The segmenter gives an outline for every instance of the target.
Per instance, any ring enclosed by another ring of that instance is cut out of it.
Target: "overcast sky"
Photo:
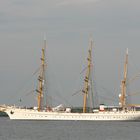
[[[90,34],[91,34],[94,41],[94,54],[93,58],[94,64],[94,73],[95,89],[99,96],[99,102],[107,104],[116,105],[118,104],[118,95],[120,92],[121,79],[123,78],[123,65],[126,47],[129,49],[129,79],[133,78],[133,76],[140,72],[140,54],[139,56],[140,49],[139,45],[140,45],[140,0],[1,0],[0,3],[0,98],[0,104],[19,104],[19,99],[22,98],[21,104],[36,105],[36,100],[35,93],[29,95],[28,92],[36,88],[37,84],[35,80],[36,79],[31,77],[38,67],[40,62],[41,48],[43,45],[44,33],[46,33],[47,45],[47,59],[48,67],[47,71],[48,93],[54,96],[52,102],[56,104],[74,105],[78,106],[82,105],[83,99],[82,94],[78,94],[72,97],[72,94],[82,88],[83,82],[83,76],[79,73],[86,67],[86,59],[88,51]],[[135,92],[140,91],[139,85],[140,79],[135,80],[128,87],[128,92]],[[140,103],[140,95],[136,95],[131,98],[132,103]],[[116,100],[114,101],[105,99],[102,96],[109,98]]]

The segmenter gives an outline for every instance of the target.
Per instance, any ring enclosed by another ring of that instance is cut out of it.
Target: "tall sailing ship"
[[[131,106],[128,106],[126,102],[126,81],[127,77],[128,61],[128,51],[127,49],[124,67],[124,77],[121,83],[121,93],[119,96],[120,102],[118,106],[119,107],[114,107],[109,110],[104,109],[104,105],[100,105],[98,109],[92,109],[90,112],[88,111],[87,102],[89,96],[89,92],[92,85],[90,83],[90,79],[92,63],[92,49],[93,43],[91,40],[89,51],[88,49],[88,54],[87,63],[88,61],[84,83],[84,89],[82,90],[83,94],[83,112],[81,113],[77,112],[73,113],[70,107],[66,108],[65,108],[61,105],[53,108],[49,107],[44,108],[43,101],[43,95],[45,83],[45,69],[46,65],[45,54],[45,44],[42,50],[41,65],[41,69],[40,74],[38,78],[38,88],[36,91],[38,95],[38,106],[39,107],[30,109],[14,106],[1,105],[0,107],[0,111],[6,112],[10,118],[10,119],[15,120],[78,120],[97,121],[114,121],[118,120],[122,121],[133,120],[140,120],[140,111],[136,110],[135,105]]]

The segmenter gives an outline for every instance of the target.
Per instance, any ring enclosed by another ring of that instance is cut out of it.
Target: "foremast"
[[[120,102],[120,106],[124,111],[126,107],[127,107],[126,102],[126,91],[127,81],[128,67],[128,50],[127,48],[126,54],[124,68],[124,77],[121,83],[121,89]]]
[[[38,111],[41,111],[43,108],[43,96],[44,92],[43,94],[44,90],[45,76],[45,64],[46,66],[45,59],[45,53],[46,43],[46,39],[44,39],[44,47],[42,49],[41,63],[40,74],[38,78],[39,84],[38,89],[36,90],[38,94]]]
[[[88,64],[86,74],[84,81],[84,89],[81,91],[84,93],[83,106],[83,113],[86,113],[87,111],[87,101],[89,90],[90,82],[89,84],[90,80],[91,67],[92,63],[92,52],[93,42],[91,39],[90,43],[90,47],[88,51],[88,59],[87,57]]]

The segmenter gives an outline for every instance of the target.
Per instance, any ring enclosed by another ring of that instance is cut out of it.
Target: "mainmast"
[[[88,51],[88,56],[87,61],[88,59],[88,65],[85,78],[84,81],[84,90],[81,91],[84,93],[83,110],[83,113],[86,113],[87,109],[86,111],[87,107],[87,101],[89,89],[90,83],[89,84],[90,80],[91,67],[92,61],[92,50],[93,42],[91,39],[90,47]]]
[[[45,75],[45,53],[46,43],[46,39],[44,39],[44,47],[42,49],[41,64],[40,74],[38,78],[39,84],[38,91],[37,89],[38,95],[38,111],[41,111],[43,106],[43,93],[44,89]]]
[[[126,108],[126,92],[127,80],[128,66],[128,50],[127,48],[125,61],[124,68],[124,78],[121,83],[121,90],[120,101],[120,105],[123,110]]]

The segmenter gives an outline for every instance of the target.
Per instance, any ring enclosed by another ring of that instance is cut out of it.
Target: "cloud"
[[[75,5],[80,5],[83,4],[81,5],[85,4],[98,2],[100,0],[61,0],[59,3],[60,6]]]
[[[19,17],[23,18],[26,17],[37,17],[37,16],[41,17],[47,15],[48,15],[53,8],[57,6],[58,0],[48,1],[50,0],[40,0],[42,1],[34,0],[27,0],[23,1],[13,0],[7,1],[9,0],[4,0],[6,1],[0,1],[0,13],[4,13],[5,15],[5,17],[13,17],[11,18],[16,17],[16,18]]]

